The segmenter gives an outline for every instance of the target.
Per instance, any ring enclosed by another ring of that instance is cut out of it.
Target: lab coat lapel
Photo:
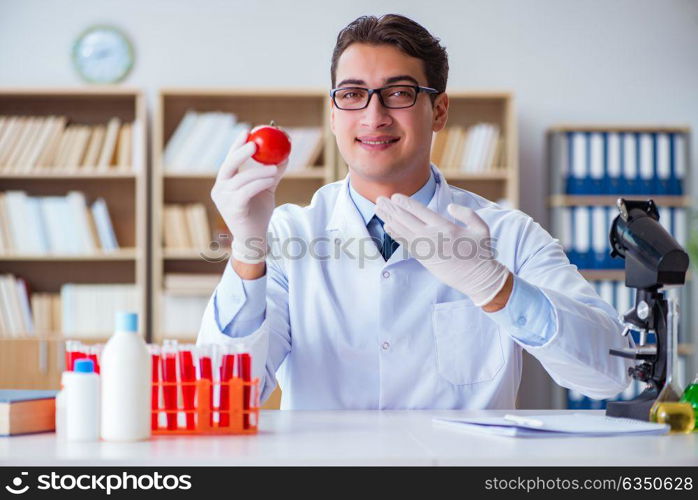
[[[381,264],[383,260],[377,247],[372,240],[364,222],[349,194],[349,175],[347,175],[340,185],[340,189],[331,215],[325,229],[333,234],[334,244],[342,246],[342,257],[346,254],[354,256],[358,268],[359,259],[363,256],[363,262],[360,266],[365,267],[368,262],[376,262]]]

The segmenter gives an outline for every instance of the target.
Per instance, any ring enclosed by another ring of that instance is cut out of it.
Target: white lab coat
[[[629,347],[629,341],[620,335],[622,326],[614,309],[602,300],[569,262],[559,242],[522,211],[505,209],[477,195],[448,185],[436,167],[437,189],[428,207],[454,221],[445,208],[451,202],[471,207],[488,223],[498,259],[518,277],[539,288],[554,307],[554,335],[545,345],[533,347],[518,340],[466,296],[440,282],[421,265],[398,249],[386,263],[378,254],[375,245],[365,245],[369,233],[348,192],[348,178],[319,188],[308,207],[286,204],[275,209],[269,231],[279,240],[273,247],[277,256],[285,244],[286,256],[267,260],[266,316],[260,328],[241,338],[232,338],[222,333],[217,321],[214,292],[202,320],[198,343],[241,344],[253,354],[253,375],[262,380],[262,399],[268,397],[278,380],[283,393],[281,409],[514,408],[521,377],[523,348],[535,356],[558,384],[595,398],[611,397],[623,391],[630,381],[626,371],[630,361],[608,355],[609,348]],[[223,277],[238,306],[246,301],[241,279],[228,267]],[[303,241],[317,240],[313,254],[331,258],[288,258],[288,254],[299,255]],[[363,251],[375,258],[356,260],[363,244]]]

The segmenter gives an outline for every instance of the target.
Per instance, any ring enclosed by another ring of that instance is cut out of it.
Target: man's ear
[[[447,123],[449,102],[447,94],[445,92],[438,95],[434,102],[433,109],[434,111],[433,116],[433,120],[432,129],[435,133],[443,129]]]

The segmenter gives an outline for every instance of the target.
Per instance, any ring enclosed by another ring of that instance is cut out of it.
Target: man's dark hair
[[[332,88],[336,83],[336,72],[338,61],[342,53],[353,43],[363,43],[373,45],[394,45],[407,55],[423,60],[428,86],[441,92],[445,92],[448,75],[448,57],[445,48],[439,44],[439,39],[434,37],[422,26],[409,18],[395,14],[388,14],[379,18],[374,16],[361,16],[340,31],[332,56],[331,69]]]

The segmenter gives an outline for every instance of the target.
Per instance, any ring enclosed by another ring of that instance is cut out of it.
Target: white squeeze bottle
[[[90,359],[79,359],[75,362],[74,371],[64,373],[63,378],[64,384],[63,405],[65,432],[65,439],[69,441],[99,441],[100,409],[100,377],[94,370],[94,362]]]
[[[134,313],[123,313],[117,313],[115,332],[104,347],[101,357],[102,401],[101,437],[107,441],[134,441],[145,440],[150,437],[151,409],[151,366],[150,357],[144,340],[138,333],[138,315]]]

